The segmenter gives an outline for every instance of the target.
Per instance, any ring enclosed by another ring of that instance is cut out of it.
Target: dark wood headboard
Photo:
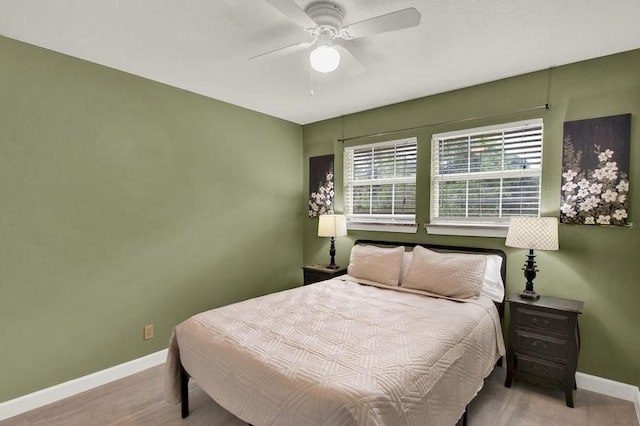
[[[414,247],[418,245],[439,252],[454,252],[476,254],[484,254],[497,255],[502,258],[501,275],[506,295],[506,266],[507,258],[505,252],[499,249],[456,246],[440,245],[425,243],[401,242],[374,240],[367,240],[359,239],[354,242],[354,245],[359,244],[365,244],[379,246],[397,246]],[[502,302],[495,302],[501,319],[504,317],[504,308],[505,302],[503,297]]]

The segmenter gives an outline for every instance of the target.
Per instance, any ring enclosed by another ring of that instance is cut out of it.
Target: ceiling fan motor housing
[[[321,29],[330,31],[334,37],[338,34],[343,22],[343,10],[335,3],[323,1],[315,2],[309,5],[305,11],[318,25]]]

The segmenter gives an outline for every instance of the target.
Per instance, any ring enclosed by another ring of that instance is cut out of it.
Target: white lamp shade
[[[320,45],[312,51],[310,55],[310,62],[313,69],[319,72],[324,73],[332,72],[339,66],[340,60],[340,54],[335,47],[328,45]]]
[[[505,245],[511,247],[539,250],[559,250],[558,235],[558,220],[554,217],[512,217],[510,223]]]
[[[346,216],[342,215],[320,215],[318,225],[318,236],[323,237],[335,237],[348,235],[347,234]]]

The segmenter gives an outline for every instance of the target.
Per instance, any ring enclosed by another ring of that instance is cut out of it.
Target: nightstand
[[[303,285],[311,284],[316,282],[330,279],[347,273],[347,267],[330,268],[324,265],[308,265],[302,267],[303,271],[304,280]]]
[[[519,377],[538,384],[561,387],[565,392],[566,405],[573,408],[573,391],[575,387],[575,376],[580,346],[580,336],[577,316],[582,312],[584,302],[580,301],[542,296],[537,300],[523,299],[516,293],[508,298],[510,308],[509,341],[507,352],[507,374],[505,386],[510,387],[513,379]]]

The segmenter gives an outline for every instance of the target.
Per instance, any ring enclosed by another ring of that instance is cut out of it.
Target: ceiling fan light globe
[[[310,57],[310,62],[313,69],[322,73],[327,73],[336,70],[340,62],[340,54],[334,46],[320,45],[311,52]]]

